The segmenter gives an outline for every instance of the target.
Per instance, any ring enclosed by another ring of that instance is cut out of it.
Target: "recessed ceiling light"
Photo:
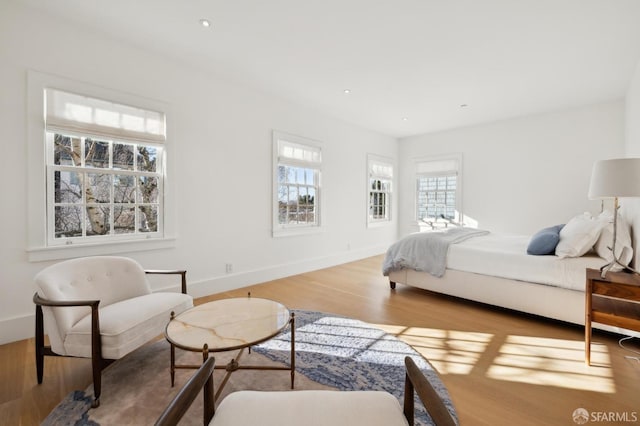
[[[351,92],[351,90],[349,89],[344,89],[343,93],[344,92],[346,94],[350,94]]]
[[[407,117],[403,117],[402,120],[404,121],[408,121],[408,118]]]
[[[200,21],[199,21],[201,25],[202,26],[206,28],[210,27],[211,26],[211,22],[209,20],[205,19],[200,19]]]

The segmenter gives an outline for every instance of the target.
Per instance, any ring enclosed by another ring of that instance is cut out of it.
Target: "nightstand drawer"
[[[629,330],[640,331],[640,275],[620,272],[608,272],[603,279],[599,270],[587,269],[586,274],[585,303],[585,362],[590,366],[590,352],[592,331],[591,326],[593,322],[614,326]]]

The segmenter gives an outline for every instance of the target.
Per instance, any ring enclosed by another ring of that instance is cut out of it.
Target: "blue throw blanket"
[[[487,235],[489,231],[470,228],[452,228],[442,232],[420,232],[411,234],[392,245],[387,251],[383,264],[383,275],[388,276],[391,271],[407,268],[427,272],[437,277],[443,277],[446,267],[447,253],[450,244],[457,243],[476,236]]]

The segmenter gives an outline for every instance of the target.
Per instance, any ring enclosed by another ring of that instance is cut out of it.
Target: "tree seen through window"
[[[46,136],[52,139],[53,159],[52,171],[54,207],[54,238],[61,238],[158,232],[159,185],[158,156],[161,148],[140,144],[133,144],[66,135],[50,132]]]

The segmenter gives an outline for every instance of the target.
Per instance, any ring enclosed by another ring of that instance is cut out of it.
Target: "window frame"
[[[272,135],[272,144],[273,148],[272,163],[272,236],[277,237],[318,233],[323,231],[323,208],[324,204],[322,198],[322,143],[308,138],[290,134],[281,131],[273,130]],[[314,186],[315,191],[314,202],[314,223],[294,223],[281,224],[279,220],[279,189],[280,185],[279,176],[279,167],[284,164],[285,166],[309,168],[314,170]],[[296,145],[303,148],[306,147],[319,153],[319,161],[306,161],[301,159],[289,158],[281,158],[280,153],[280,148],[282,144],[291,146]]]
[[[419,182],[422,177],[447,177],[456,176],[454,221],[462,224],[464,221],[462,198],[462,153],[456,154],[452,154],[414,159],[414,218],[418,224],[424,221],[419,216],[419,210],[420,204],[419,200],[420,194]]]
[[[420,204],[419,200],[421,195],[425,195],[427,200],[426,205],[427,211],[430,204],[428,201],[429,199],[428,193],[435,193],[436,200],[438,198],[438,194],[443,193],[445,199],[443,204],[445,212],[439,214],[444,214],[446,219],[456,220],[457,187],[458,181],[458,177],[457,173],[450,173],[444,172],[442,173],[426,174],[428,173],[418,174],[416,177],[417,197],[418,197],[416,212],[416,216],[417,220],[424,220],[424,218],[420,218]],[[448,192],[452,192],[449,186],[449,178],[455,178],[454,200],[453,207],[454,212],[452,217],[449,217],[446,212],[449,206],[448,202]],[[436,180],[436,188],[432,190],[428,189],[422,190],[420,188],[420,181],[423,179],[432,179]],[[446,179],[445,188],[440,188],[437,181],[441,179]],[[436,210],[440,204],[442,203],[434,203]],[[433,216],[433,219],[437,221],[437,216]],[[432,218],[431,216],[425,216],[425,218]]]
[[[87,83],[30,70],[27,73],[27,147],[28,163],[27,167],[28,237],[26,250],[29,262],[70,258],[81,256],[113,254],[175,247],[175,207],[173,201],[174,188],[171,180],[172,170],[168,161],[172,150],[171,126],[166,126],[166,140],[162,145],[162,152],[158,172],[163,176],[162,195],[164,203],[162,222],[163,228],[161,233],[131,238],[117,235],[105,237],[82,237],[91,239],[84,241],[66,241],[62,244],[51,244],[49,232],[52,218],[49,213],[49,204],[54,205],[48,194],[52,184],[48,176],[50,172],[49,163],[51,153],[47,149],[45,119],[45,89],[53,89],[99,99],[108,99],[110,102],[152,111],[163,111],[167,121],[171,115],[170,106],[163,102],[121,92]],[[105,139],[105,135],[81,135],[92,136],[101,140]],[[130,143],[132,141],[110,138],[119,142]],[[146,141],[141,141],[142,144],[154,145]]]
[[[145,203],[138,200],[131,202],[117,202],[115,192],[116,187],[113,183],[109,185],[109,201],[100,203],[89,203],[86,199],[86,191],[82,193],[80,202],[74,203],[66,203],[53,200],[47,203],[47,245],[50,247],[73,244],[89,244],[94,242],[127,241],[151,238],[161,238],[164,230],[163,222],[164,210],[163,196],[164,176],[162,175],[164,155],[164,146],[147,142],[140,143],[90,136],[84,132],[78,132],[46,131],[47,185],[47,198],[55,194],[55,172],[67,172],[90,175],[108,175],[110,180],[120,177],[128,177],[136,179],[141,177],[156,178],[158,186],[157,193],[158,201],[154,203]],[[124,208],[129,207],[134,209],[134,228],[138,228],[139,218],[139,208],[146,205],[150,206],[157,205],[157,231],[141,232],[136,229],[133,233],[124,233],[120,234],[110,231],[108,235],[88,235],[88,220],[86,212],[87,207],[93,207],[98,208],[109,207],[109,229],[115,229],[114,212],[118,207]],[[157,149],[156,156],[156,170],[152,172],[136,170],[137,159],[136,150],[132,150],[133,156],[132,160],[133,170],[118,169],[113,167],[113,148],[115,144],[138,146],[153,147]],[[55,220],[55,212],[57,207],[70,207],[75,206],[80,207],[84,218],[81,222],[81,236],[61,237],[56,237]],[[78,166],[74,165],[59,165],[54,162],[54,143],[53,139],[57,135],[80,139],[82,164]],[[108,143],[109,159],[107,167],[94,167],[85,164],[86,160],[86,142],[88,138],[100,143]]]
[[[367,154],[366,199],[367,199],[366,222],[368,228],[373,227],[385,226],[391,223],[393,218],[393,194],[395,167],[392,159],[374,154]],[[378,177],[378,180],[386,180],[389,182],[388,191],[383,191],[377,192],[385,195],[386,214],[384,218],[373,218],[371,214],[372,208],[372,195],[373,191],[371,187],[371,180]],[[373,170],[375,164],[389,167],[391,171],[390,175],[375,174]]]

